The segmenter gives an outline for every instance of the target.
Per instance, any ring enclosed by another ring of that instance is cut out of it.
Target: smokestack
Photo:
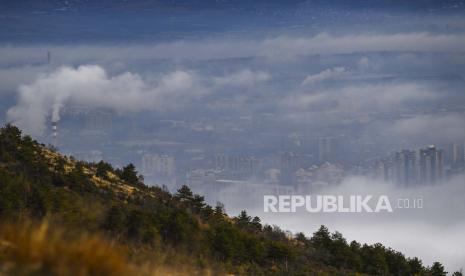
[[[52,124],[52,132],[53,144],[56,148],[58,145],[58,140],[57,142],[58,135],[57,126],[57,122],[53,121],[52,120],[51,126]]]

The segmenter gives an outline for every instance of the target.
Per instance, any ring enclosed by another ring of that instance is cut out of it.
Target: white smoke
[[[32,84],[20,86],[18,90],[18,101],[16,105],[10,108],[7,112],[8,119],[20,127],[27,133],[33,135],[42,135],[45,129],[45,123],[49,117],[54,122],[59,121],[61,109],[68,104],[76,104],[99,108],[107,108],[121,112],[134,112],[144,110],[163,110],[175,108],[205,94],[205,90],[201,88],[193,74],[185,71],[176,71],[160,76],[154,81],[145,81],[139,75],[128,72],[115,76],[108,76],[106,72],[102,67],[94,65],[84,65],[77,68],[67,67],[62,67],[51,73],[40,75]]]
[[[52,110],[52,117],[51,121],[54,122],[58,122],[60,119],[60,109],[64,106],[60,103],[57,102],[53,105]]]

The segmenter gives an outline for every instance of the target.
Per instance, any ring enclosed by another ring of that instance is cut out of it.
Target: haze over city
[[[323,224],[343,233],[350,240],[370,243],[379,242],[430,263],[440,260],[450,272],[464,268],[465,194],[465,2],[460,0],[438,1],[241,1],[79,1],[0,1],[0,122],[13,123],[35,139],[77,159],[93,162],[106,161],[119,168],[131,162],[149,185],[156,185],[173,191],[186,184],[212,204],[224,202],[228,214],[235,215],[244,209],[270,223],[293,232],[313,233]],[[387,195],[391,198],[423,199],[423,208],[399,209],[390,214],[263,213],[263,194]]]

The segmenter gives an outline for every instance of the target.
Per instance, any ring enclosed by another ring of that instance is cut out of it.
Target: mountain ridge
[[[260,218],[249,216],[245,210],[235,217],[227,216],[221,203],[214,207],[206,204],[202,196],[194,194],[187,186],[182,186],[174,195],[161,187],[147,187],[132,164],[116,169],[106,162],[88,163],[58,153],[56,149],[41,144],[21,132],[16,126],[7,125],[0,129],[0,224],[4,225],[0,235],[0,275],[74,275],[71,270],[64,269],[62,263],[79,266],[83,275],[123,275],[130,270],[139,275],[337,275],[445,275],[443,266],[437,262],[426,268],[418,258],[407,258],[401,253],[380,244],[368,245],[353,241],[349,243],[339,232],[332,233],[324,226],[308,238],[303,233],[291,234],[277,227],[261,223]],[[101,248],[95,258],[103,260],[106,253],[109,257],[109,263],[103,262],[101,267],[85,256],[94,256],[93,248]],[[37,248],[38,254],[25,253],[19,257],[18,252],[31,252],[22,248]],[[125,248],[121,253],[113,254],[119,247]],[[19,240],[31,241],[26,245]],[[53,254],[46,248],[54,248]]]

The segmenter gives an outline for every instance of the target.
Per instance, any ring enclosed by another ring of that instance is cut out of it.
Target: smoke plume
[[[145,81],[139,75],[128,72],[115,76],[108,76],[106,72],[102,67],[94,65],[84,65],[77,68],[67,67],[62,67],[51,73],[42,75],[30,84],[20,86],[18,90],[18,103],[7,111],[8,120],[14,123],[31,135],[43,135],[47,119],[56,122],[60,120],[60,112],[63,107],[70,104],[77,104],[97,108],[106,108],[120,112],[133,112],[145,110],[158,110],[171,109],[190,101],[195,97],[199,97],[205,93],[198,84],[193,74],[183,71],[176,71],[163,75],[153,81]]]

